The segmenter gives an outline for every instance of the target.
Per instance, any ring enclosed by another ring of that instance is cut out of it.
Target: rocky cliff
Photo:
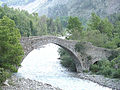
[[[103,17],[107,16],[107,15],[115,13],[120,12],[120,0],[70,0],[67,5],[68,9],[68,16],[78,16],[82,18],[85,17],[83,18],[88,18],[92,12],[94,12]]]
[[[48,16],[54,18],[52,17],[61,16],[77,16],[82,19],[85,18],[83,19],[88,19],[93,11],[94,12],[96,13],[102,17],[103,17],[107,16],[111,14],[120,12],[120,0],[69,0],[67,3],[63,4],[64,3],[55,5],[53,7],[49,7],[48,10],[49,8],[48,13],[49,11]]]

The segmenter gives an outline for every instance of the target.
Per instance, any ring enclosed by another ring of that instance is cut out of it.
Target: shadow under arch
[[[70,54],[70,56],[74,62],[76,70],[77,70],[77,67],[80,67],[82,71],[82,66],[80,62],[79,61],[78,57],[70,50],[63,46],[53,43],[53,44],[57,45],[62,48]],[[79,63],[80,63],[80,64],[79,65]]]
[[[97,61],[93,63],[93,65],[96,64],[100,63],[98,62],[100,61]]]

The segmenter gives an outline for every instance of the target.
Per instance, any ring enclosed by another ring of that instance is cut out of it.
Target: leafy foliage
[[[2,83],[3,82],[9,77],[10,77],[11,73],[10,75],[10,72],[6,71],[2,68],[0,68],[0,86]]]
[[[114,58],[118,57],[120,53],[118,52],[120,51],[113,50],[112,53],[113,54],[109,57],[108,58],[109,60],[113,60]]]
[[[99,33],[101,32],[97,30],[90,30],[88,31],[83,31],[83,36],[84,36],[82,40],[80,41],[86,41],[90,42],[96,46],[100,47],[104,47],[105,42],[109,41],[108,40],[108,39],[107,35]]]
[[[119,65],[120,57],[119,59],[120,52],[119,47],[120,49],[120,14],[118,14],[112,17],[112,16],[108,18],[102,18],[98,16],[94,13],[92,13],[91,17],[88,21],[87,25],[84,29],[78,18],[74,17],[70,17],[68,21],[68,25],[67,27],[69,35],[67,38],[68,39],[82,41],[86,42],[84,41],[90,42],[94,45],[100,47],[102,47],[111,49],[115,49],[117,50],[113,50],[112,55],[107,59],[109,60],[103,60],[99,62],[98,63],[91,66],[90,70],[95,73],[98,74],[100,74],[114,78],[120,78],[120,63]],[[82,49],[84,49],[84,46],[80,44],[82,43],[77,43],[75,46],[75,50],[81,53]],[[59,57],[67,57],[71,56],[69,54],[65,54],[65,52]],[[62,58],[64,62],[62,63],[63,65],[68,61],[65,61],[69,58]],[[88,56],[87,59],[90,60],[92,59],[91,56]],[[73,60],[72,59],[69,63],[69,64],[73,62]],[[63,51],[62,49],[61,51]],[[69,59],[71,59],[70,57]]]
[[[45,16],[43,16],[39,17],[37,13],[30,14],[26,11],[17,9],[10,8],[6,5],[2,6],[4,7],[0,7],[0,84],[6,80],[10,75],[10,73],[17,72],[18,68],[19,67],[23,56],[23,51],[20,42],[21,35],[24,36],[29,36],[27,37],[34,35],[46,35],[48,34],[53,35],[62,34],[63,32],[63,30],[61,22],[59,18],[55,19],[50,19]]]
[[[15,23],[17,28],[19,29],[22,36],[32,36],[41,35],[39,36],[44,35],[50,34],[53,35],[61,34],[65,31],[63,31],[64,29],[62,27],[61,20],[59,18],[55,19],[50,19],[45,16],[43,16],[39,17],[38,14],[39,13],[34,13],[30,14],[26,11],[17,9],[10,8],[6,5],[3,6],[5,7],[0,7],[0,18],[1,18],[5,15],[11,19],[14,20]]]
[[[93,65],[91,65],[90,70],[94,73],[103,75],[107,77],[116,78],[120,78],[120,56],[118,56],[118,57],[112,60],[113,61],[106,60],[98,61],[98,63]]]
[[[21,36],[18,29],[15,26],[15,25],[14,21],[5,16],[4,15],[3,19],[0,19],[0,68],[1,72],[0,70],[1,75],[0,78],[1,78],[0,82],[4,81],[9,75],[10,72],[16,72],[18,67],[18,65],[19,67],[24,53],[23,52],[22,45],[21,47],[20,40]]]
[[[82,23],[80,22],[79,18],[75,17],[70,17],[68,21],[68,26],[67,27],[69,31],[67,31],[71,34],[76,30],[80,32],[81,30],[82,32],[83,27],[81,27]]]
[[[71,57],[69,53],[63,49],[61,48],[60,47],[59,51],[61,63],[63,66],[67,68],[71,71],[76,71],[76,69],[74,61]]]
[[[88,29],[91,30],[98,30],[99,26],[99,25],[101,21],[100,17],[98,16],[94,13],[93,14],[92,12],[91,17],[88,24]]]
[[[78,37],[83,37],[81,36],[82,34],[83,27],[82,24],[79,19],[78,17],[69,17],[67,28],[68,28],[68,32],[70,35],[70,36],[66,38],[74,40],[76,40]]]
[[[112,75],[114,79],[115,78],[120,78],[120,69],[119,69],[115,71],[114,71]]]
[[[75,46],[75,49],[78,53],[79,52],[83,53],[85,49],[85,48],[82,42],[78,42]]]
[[[68,27],[67,25],[68,31],[68,32],[70,35],[66,38],[69,39],[82,41],[86,41],[90,42],[95,45],[100,47],[109,48],[111,49],[118,48],[120,43],[120,36],[119,29],[120,31],[119,27],[119,23],[117,20],[117,24],[114,25],[106,18],[101,19],[101,18],[94,13],[92,13],[91,17],[87,24],[87,28],[83,28],[83,27],[80,21],[77,17],[70,17],[68,21]]]

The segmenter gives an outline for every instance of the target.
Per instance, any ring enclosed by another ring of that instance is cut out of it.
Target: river
[[[97,84],[87,80],[82,80],[84,79],[77,78],[76,73],[69,72],[67,69],[61,66],[60,61],[58,58],[59,58],[59,55],[57,51],[59,47],[60,46],[58,46],[54,44],[47,44],[49,45],[45,45],[39,49],[37,49],[33,50],[24,60],[23,59],[22,66],[18,71],[17,75],[21,76],[22,77],[27,78],[38,81],[45,83],[48,83],[56,87],[58,87],[64,90],[112,90],[106,87],[101,86]]]

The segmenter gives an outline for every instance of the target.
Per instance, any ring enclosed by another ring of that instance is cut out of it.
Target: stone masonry
[[[21,40],[21,44],[23,47],[25,56],[24,57],[26,56],[34,49],[40,48],[40,46],[45,45],[51,43],[55,44],[63,48],[69,52],[74,61],[76,66],[77,72],[82,72],[84,70],[89,70],[91,64],[93,64],[98,61],[102,59],[104,59],[108,58],[111,54],[111,50],[107,49],[94,46],[90,43],[88,42],[84,42],[84,45],[85,49],[84,53],[82,53],[75,51],[75,46],[77,42],[78,44],[78,41],[69,40],[61,39],[57,37],[53,36],[34,36],[30,37],[22,37]]]

